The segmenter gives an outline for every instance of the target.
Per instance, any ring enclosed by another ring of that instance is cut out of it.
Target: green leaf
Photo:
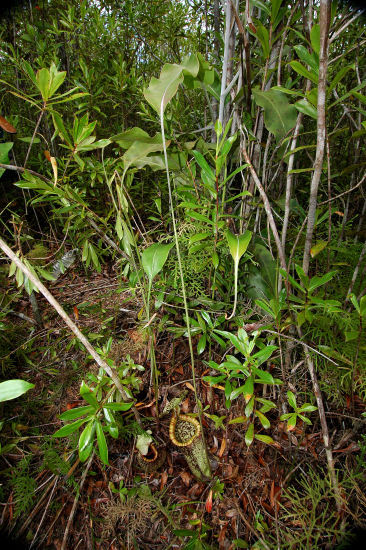
[[[271,444],[275,443],[275,442],[272,437],[265,435],[259,434],[255,434],[255,439],[256,439],[262,442],[267,444]]]
[[[55,432],[52,437],[63,437],[68,436],[78,430],[80,426],[82,426],[89,419],[85,418],[84,419],[80,419],[70,424],[68,424],[64,426]]]
[[[100,457],[102,461],[105,465],[109,465],[108,458],[108,449],[107,444],[102,425],[99,420],[96,420],[96,428],[97,440]]]
[[[280,272],[282,276],[283,276],[285,280],[289,280],[293,287],[297,288],[299,290],[303,293],[305,293],[305,289],[290,275],[282,268],[280,268]]]
[[[56,129],[63,140],[64,141],[70,146],[68,147],[72,147],[72,144],[71,139],[65,127],[62,119],[60,114],[56,111],[52,111],[52,115],[53,123]]]
[[[116,402],[114,403],[108,403],[103,406],[104,409],[115,411],[125,411],[129,410],[133,406],[133,402]]]
[[[183,70],[194,77],[197,75],[199,68],[199,64],[197,56],[193,54],[190,58],[186,58],[181,65],[173,64],[165,64],[162,69],[159,79],[153,77],[151,80],[148,88],[144,90],[144,96],[147,101],[156,111],[159,114],[164,112],[167,105],[177,92],[179,84],[183,82]]]
[[[294,413],[288,418],[287,423],[287,429],[290,430],[296,426],[297,416],[297,415],[298,414]]]
[[[257,410],[256,412],[255,410],[255,414],[259,419],[263,427],[263,428],[267,429],[270,428],[270,422],[266,416],[261,412]]]
[[[202,354],[205,349],[207,339],[206,334],[203,334],[200,338],[197,344],[197,351],[198,355]]]
[[[297,61],[293,61],[288,64],[292,67],[293,71],[294,70],[299,74],[309,80],[318,85],[318,76],[314,70],[310,71],[299,62]]]
[[[85,462],[90,455],[92,449],[96,427],[96,419],[91,419],[80,435],[78,448],[79,450],[79,458],[81,462]]]
[[[73,420],[76,418],[78,418],[87,414],[94,413],[95,409],[92,405],[89,405],[85,406],[79,407],[69,410],[68,410],[61,414],[60,417],[61,420]]]
[[[327,241],[319,241],[311,248],[310,253],[312,258],[316,257],[322,250],[327,247],[328,243]]]
[[[315,53],[319,56],[320,52],[320,25],[318,24],[314,24],[310,32],[310,38],[312,47]]]
[[[264,58],[268,59],[270,51],[269,35],[268,31],[258,19],[255,19],[254,23],[257,31],[256,35],[261,44],[263,50]]]
[[[365,295],[361,297],[360,302],[360,308],[359,315],[362,317],[366,316],[366,295]]]
[[[312,105],[311,105],[307,99],[301,99],[294,104],[294,107],[300,112],[307,115],[316,120],[317,118],[317,109]],[[291,172],[294,173],[294,171]],[[313,169],[312,167],[311,170]]]
[[[282,0],[272,0],[271,5],[271,20],[272,26],[275,21],[277,17],[278,13],[282,3]]]
[[[277,350],[277,346],[273,345],[269,346],[267,346],[262,349],[253,355],[252,354],[252,358],[256,360],[256,362],[257,366],[262,365],[261,364],[269,359],[273,353],[273,352]]]
[[[128,149],[135,141],[150,143],[151,138],[147,132],[138,127],[133,127],[121,133],[114,135],[110,138],[113,141],[117,142],[120,147],[124,149]]]
[[[245,442],[248,448],[252,444],[254,436],[254,425],[255,424],[251,423],[248,428],[245,435]]]
[[[289,391],[287,391],[287,393],[288,401],[291,407],[296,410],[297,407],[296,398],[293,392]]]
[[[95,267],[98,273],[102,272],[101,271],[101,266],[95,249],[93,245],[89,241],[89,246],[90,256]]]
[[[50,75],[48,91],[48,99],[49,99],[54,95],[57,90],[62,84],[64,81],[66,77],[66,71],[58,71],[56,67],[55,63],[52,63],[50,67],[49,73]]]
[[[203,155],[198,151],[192,151],[196,161],[199,165],[202,171],[206,176],[207,178],[213,182],[215,182],[215,175],[213,170],[209,165]]]
[[[357,339],[359,335],[359,331],[355,330],[350,330],[352,331],[345,331],[345,338],[346,342],[348,342]]]
[[[34,387],[34,384],[28,382],[20,379],[12,379],[0,383],[0,402],[2,402],[14,399],[22,395]]]
[[[273,377],[269,372],[265,371],[264,371],[253,366],[252,365],[252,370],[253,372],[258,378],[260,382],[272,385],[275,384],[274,378]]]
[[[350,70],[355,70],[355,66],[354,63],[352,64],[341,68],[331,82],[327,88],[327,94],[330,94],[337,85],[343,78],[347,73]]]
[[[50,75],[49,69],[43,68],[37,71],[36,78],[37,86],[41,94],[44,101],[47,101],[49,97]]]
[[[90,388],[86,385],[84,381],[83,380],[80,389],[80,394],[83,398],[86,401],[92,406],[96,409],[98,408],[98,402],[95,396],[95,395]]]
[[[199,233],[192,236],[189,240],[189,244],[191,245],[195,243],[205,239],[210,236],[211,236],[211,233],[207,232],[202,232],[204,233]]]
[[[148,277],[151,282],[154,278],[162,269],[167,259],[169,252],[174,245],[172,244],[167,244],[155,243],[143,251],[142,256],[142,263],[144,270]]]
[[[132,143],[132,144],[124,154],[122,158],[124,163],[124,170],[126,171],[131,165],[136,164],[143,159],[150,153],[159,151],[163,151],[164,145],[160,134],[156,134],[155,136],[151,137],[147,141],[147,138],[142,141],[136,141]],[[171,141],[165,141],[166,146],[167,148]]]
[[[308,403],[306,403],[301,406],[301,408],[297,411],[302,412],[312,412],[318,409],[317,408],[317,407]]]
[[[238,264],[241,257],[246,251],[252,236],[252,231],[247,230],[241,235],[235,235],[228,231],[226,233],[226,237],[231,255],[233,258],[235,264]]]
[[[308,290],[310,293],[317,288],[325,284],[331,280],[337,272],[336,270],[328,273],[327,273],[321,277],[316,276],[311,279],[310,281]]]
[[[297,54],[301,61],[307,65],[308,65],[314,70],[317,75],[319,71],[319,64],[318,59],[315,58],[314,55],[310,54],[308,50],[305,46],[301,45],[295,45],[294,48]]]
[[[0,163],[5,164],[9,164],[9,159],[8,154],[9,152],[12,148],[14,144],[13,142],[7,142],[5,143],[0,143]],[[5,171],[5,169],[4,168],[0,168],[0,178]]]
[[[278,141],[281,139],[295,126],[297,117],[297,112],[294,106],[289,104],[289,102],[285,94],[277,90],[269,90],[264,92],[254,89],[253,92],[253,96],[256,104],[264,108],[264,120],[267,130],[273,133]]]

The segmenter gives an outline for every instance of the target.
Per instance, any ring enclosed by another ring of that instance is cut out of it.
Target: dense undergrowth
[[[0,302],[1,421],[1,526],[37,548],[82,548],[288,549],[347,548],[355,529],[365,528],[366,440],[363,434],[366,396],[365,197],[365,67],[361,52],[365,39],[363,14],[340,2],[250,2],[134,1],[62,2],[47,0],[13,11],[0,30],[1,88],[0,196],[1,224]]]

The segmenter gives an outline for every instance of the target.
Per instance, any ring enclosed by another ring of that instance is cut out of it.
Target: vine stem
[[[100,356],[88,340],[64,310],[60,304],[43,284],[16,255],[4,241],[0,237],[0,248],[28,278],[32,283],[41,293],[62,318],[70,329],[84,346],[96,362],[106,373],[112,379],[124,400],[128,401],[128,396],[123,388],[118,376],[104,360]],[[140,424],[140,417],[137,410],[134,406],[132,409],[134,413],[137,422]]]
[[[323,440],[331,483],[333,487],[335,500],[338,513],[342,513],[343,502],[334,466],[334,461],[332,449],[330,444],[329,433],[325,414],[325,410],[314,363],[307,346],[302,342],[307,366],[309,371],[317,404]],[[297,331],[301,341],[303,341],[303,333],[300,327],[297,327]]]
[[[177,254],[178,264],[181,282],[186,322],[191,362],[192,378],[195,398],[197,405],[199,404],[195,370],[195,363],[192,340],[187,299],[185,287],[183,270],[178,237],[173,201],[170,177],[165,139],[164,116],[164,97],[160,106],[160,122],[162,138],[164,157],[167,179],[169,200],[175,243]],[[201,431],[205,448],[206,448],[202,422],[202,416],[201,407],[198,406],[198,416],[201,427]]]

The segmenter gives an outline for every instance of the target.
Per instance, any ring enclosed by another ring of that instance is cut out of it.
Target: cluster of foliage
[[[355,418],[362,415],[366,396],[365,202],[362,185],[366,178],[365,146],[366,122],[362,45],[366,43],[363,14],[337,2],[227,1],[198,2],[194,0],[65,2],[44,0],[13,13],[0,30],[1,79],[0,208],[2,215],[1,247],[6,256],[1,268],[0,350],[5,380],[17,368],[8,357],[25,358],[27,369],[19,369],[28,382],[13,379],[0,383],[1,401],[14,399],[33,387],[37,371],[32,361],[33,339],[45,327],[39,290],[51,285],[77,261],[86,275],[104,272],[111,263],[118,267],[119,292],[126,291],[139,307],[140,337],[146,350],[143,367],[126,354],[113,357],[113,317],[104,319],[100,332],[80,330],[63,309],[60,313],[75,336],[64,350],[86,351],[99,363],[99,372],[73,372],[85,404],[63,412],[60,418],[67,423],[54,432],[54,438],[67,437],[66,449],[89,468],[94,455],[108,468],[110,441],[128,433],[152,441],[135,406],[144,375],[148,372],[158,418],[162,375],[157,356],[157,335],[188,340],[192,383],[197,416],[202,430],[206,418],[218,429],[240,428],[245,450],[260,445],[281,449],[274,427],[280,425],[290,435],[320,419],[330,481],[322,483],[315,473],[313,489],[304,478],[298,487],[289,490],[286,497],[302,515],[301,493],[312,494],[311,532],[305,520],[295,541],[290,530],[280,542],[257,511],[251,528],[258,541],[253,548],[312,548],[331,539],[318,533],[343,511],[342,488],[365,482],[358,462],[346,477],[335,470],[322,395]],[[175,536],[185,539],[186,548],[216,548],[210,527],[202,518],[191,522],[192,529],[174,529]],[[13,316],[28,296],[35,320],[30,341],[19,337],[13,348]],[[224,416],[211,415],[200,394],[198,378],[204,387],[223,391]],[[30,490],[18,489],[29,475],[30,457],[23,459],[15,477],[16,497],[28,496],[14,518],[31,510]],[[54,376],[51,365],[64,349],[56,335],[48,335],[44,353],[48,360],[46,375]],[[0,452],[4,454],[20,446],[19,428],[7,421],[9,441]],[[216,479],[205,508],[210,514],[213,498],[220,501],[224,487]],[[318,500],[332,499],[333,515],[318,514]],[[246,540],[237,537],[232,547],[249,547]],[[330,533],[336,541],[345,524]],[[120,499],[137,497],[126,489]],[[153,507],[168,514],[157,499]]]

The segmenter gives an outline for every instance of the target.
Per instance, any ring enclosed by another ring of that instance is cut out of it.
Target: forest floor
[[[121,414],[119,439],[108,438],[109,466],[105,467],[97,456],[83,464],[77,458],[75,438],[52,438],[52,434],[61,427],[60,413],[85,404],[79,393],[80,382],[89,372],[97,374],[97,368],[46,301],[39,297],[45,328],[30,332],[30,325],[16,316],[8,320],[14,324],[11,377],[28,379],[35,384],[35,389],[11,405],[12,416],[2,433],[3,452],[0,456],[3,481],[1,523],[12,526],[13,534],[22,536],[36,548],[61,550],[90,549],[217,548],[221,549],[248,548],[336,548],[343,529],[364,525],[366,520],[365,473],[366,442],[360,434],[364,424],[360,417],[366,406],[356,397],[353,410],[347,398],[343,403],[327,402],[326,409],[331,441],[344,502],[342,513],[337,514],[333,490],[330,485],[320,424],[316,412],[311,415],[313,423],[310,427],[300,422],[289,432],[277,413],[269,414],[271,428],[264,433],[270,433],[276,443],[269,445],[256,440],[248,449],[245,443],[243,423],[234,421],[244,414],[238,400],[226,409],[223,386],[211,387],[201,379],[208,371],[204,352],[196,364],[198,394],[204,410],[202,420],[213,471],[212,482],[204,483],[193,477],[180,450],[169,439],[169,417],[159,418],[150,377],[148,343],[143,335],[139,313],[143,304],[119,280],[111,267],[90,277],[70,271],[50,286],[50,290],[96,348],[105,343],[106,335],[113,337],[114,361],[119,360],[129,354],[134,363],[143,366],[139,391],[135,391],[137,406],[145,430],[151,430],[156,447],[162,458],[158,468],[143,467],[136,459],[136,426],[131,412]],[[182,413],[196,413],[188,340],[158,327],[164,313],[164,304],[155,318],[155,350],[159,376],[159,414],[167,402],[187,391],[181,406]],[[18,303],[18,312],[32,317],[28,298]],[[262,397],[273,399],[274,388],[266,387]],[[308,384],[306,370],[302,363],[304,382]],[[215,361],[223,358],[214,350]]]

